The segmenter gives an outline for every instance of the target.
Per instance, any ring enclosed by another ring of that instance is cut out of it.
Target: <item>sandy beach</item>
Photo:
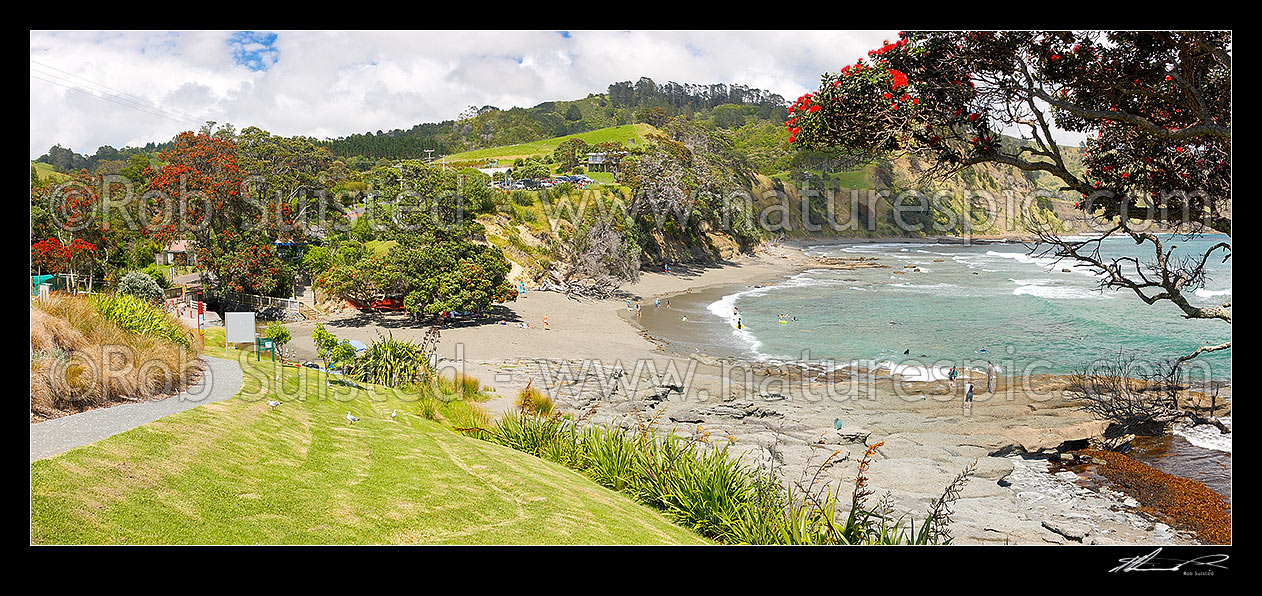
[[[932,501],[957,474],[975,461],[976,469],[954,507],[953,535],[962,544],[1189,544],[1194,539],[1137,515],[1134,500],[1088,487],[1076,473],[1059,469],[1044,459],[1017,456],[1084,441],[1102,431],[1103,425],[1056,395],[1057,377],[1035,377],[1027,388],[1000,383],[993,396],[979,392],[970,412],[962,409],[962,394],[943,383],[907,383],[875,371],[843,371],[825,378],[784,367],[778,370],[688,348],[687,343],[653,338],[663,321],[675,319],[664,303],[679,294],[738,284],[766,283],[819,264],[796,245],[766,245],[755,254],[713,266],[673,265],[671,273],[645,271],[638,282],[623,287],[624,295],[608,300],[573,300],[554,292],[530,291],[504,308],[505,322],[443,328],[439,350],[441,368],[473,375],[500,396],[485,405],[493,415],[511,407],[517,390],[529,384],[545,390],[563,410],[630,425],[648,423],[727,447],[753,463],[774,468],[790,484],[811,479],[823,465],[820,481],[837,484],[848,495],[864,446],[884,441],[868,474],[877,497],[888,492],[896,512],[912,514],[919,524]],[[419,341],[425,330],[403,313],[361,315],[353,312],[289,325],[294,337],[290,347],[300,360],[317,360],[310,332],[319,321],[340,338],[372,342],[380,334]],[[626,308],[628,299],[658,320],[646,330]]]

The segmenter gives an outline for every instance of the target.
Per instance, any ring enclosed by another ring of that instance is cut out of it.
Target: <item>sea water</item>
[[[821,361],[881,368],[910,380],[945,379],[952,365],[983,373],[992,362],[1001,376],[1074,373],[1095,362],[1108,362],[1122,353],[1144,363],[1155,365],[1231,339],[1231,326],[1220,320],[1188,320],[1169,300],[1147,305],[1130,290],[1101,289],[1096,273],[1069,260],[1058,261],[1020,244],[870,243],[811,247],[806,254],[824,257],[869,257],[891,267],[853,270],[814,269],[759,287],[732,288],[691,308],[684,300],[681,308],[693,318],[691,334],[680,335],[683,345],[768,361]],[[1231,500],[1231,437],[1210,426],[1189,427],[1179,423],[1173,435],[1138,441],[1134,457],[1169,473],[1201,481]],[[1186,294],[1192,305],[1206,307],[1232,300],[1231,262],[1220,249],[1208,259],[1205,285]],[[1185,380],[1202,389],[1212,381],[1231,384],[1231,351],[1205,353],[1185,364]],[[1167,250],[1174,244],[1174,257],[1199,257],[1227,236],[1188,237],[1168,235],[1160,237]],[[1124,237],[1103,240],[1100,254],[1107,259],[1130,256],[1149,263],[1154,255],[1150,244],[1138,245]]]
[[[1074,262],[1040,255],[1021,244],[941,244],[924,242],[827,245],[807,248],[807,254],[824,257],[872,257],[891,267],[853,270],[813,269],[761,287],[735,289],[707,305],[709,340],[748,357],[775,361],[818,360],[875,364],[917,379],[944,378],[952,365],[984,371],[990,361],[1003,376],[1072,373],[1093,362],[1112,359],[1122,352],[1152,364],[1231,339],[1230,325],[1218,320],[1188,320],[1169,300],[1147,305],[1130,290],[1100,289],[1099,276]],[[1195,306],[1212,306],[1231,300],[1231,263],[1221,249],[1208,261],[1206,285],[1186,295]],[[1185,365],[1187,380],[1199,386],[1211,380],[1231,382],[1230,350],[1203,354]],[[1167,249],[1175,244],[1174,256],[1198,257],[1226,236],[1188,237],[1169,235],[1161,237]],[[1107,238],[1102,244],[1102,257],[1130,257],[1151,261],[1152,248],[1123,238]]]

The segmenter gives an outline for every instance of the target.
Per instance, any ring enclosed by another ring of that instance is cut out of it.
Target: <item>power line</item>
[[[47,79],[31,74],[30,77],[82,93],[86,95],[151,115],[166,119],[184,125],[197,125],[201,122],[196,122],[186,119],[176,117],[119,101],[107,95],[99,95],[77,87]]]
[[[31,76],[50,83],[79,91],[109,101],[148,113],[192,124],[198,123],[197,119],[181,115],[147,103],[143,103],[110,93],[94,89],[86,90],[81,87],[74,81],[49,73],[33,69]]]
[[[120,95],[131,97],[155,108],[166,111],[179,116],[191,119],[195,121],[201,121],[198,117],[180,110],[159,105],[146,98],[126,92],[58,68],[32,59],[29,61],[44,68],[52,69],[74,78],[105,89]],[[39,73],[65,80],[65,78],[49,73]]]

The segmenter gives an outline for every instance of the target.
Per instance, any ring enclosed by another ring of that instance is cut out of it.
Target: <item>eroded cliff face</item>
[[[805,241],[856,238],[913,238],[934,237],[1027,238],[1033,235],[1028,225],[1031,220],[1050,222],[1067,235],[1090,230],[1079,212],[1073,208],[1074,196],[1060,189],[1060,182],[1042,173],[1029,173],[1007,166],[982,163],[933,184],[921,182],[927,164],[912,157],[878,161],[844,171],[820,171],[771,177],[746,171],[736,179],[739,190],[721,202],[718,216],[690,215],[696,219],[686,225],[670,224],[641,226],[635,239],[641,249],[641,261],[655,268],[667,262],[679,263],[724,261],[754,250],[762,240],[789,239]],[[491,242],[501,245],[514,265],[514,279],[523,276],[533,279],[561,259],[552,249],[561,239],[544,225],[515,224],[505,215],[485,222]],[[622,187],[613,193],[626,205],[631,200]],[[570,221],[561,221],[558,229],[573,229]]]
[[[759,176],[752,190],[758,211],[764,215],[759,226],[771,235],[805,240],[812,237],[865,238],[947,236],[990,236],[1019,237],[1030,236],[1029,218],[1055,222],[1067,234],[1087,229],[1072,206],[1074,197],[1061,190],[1057,180],[1038,174],[1030,174],[1008,166],[985,164],[972,167],[935,184],[920,182],[926,164],[912,157],[903,158],[877,162],[846,172],[774,178]]]

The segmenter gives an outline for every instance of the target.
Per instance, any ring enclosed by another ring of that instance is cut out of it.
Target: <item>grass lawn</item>
[[[457,162],[490,159],[515,159],[533,156],[550,154],[566,139],[576,137],[592,145],[607,142],[624,142],[633,141],[637,144],[643,143],[643,136],[655,130],[651,125],[641,123],[600,129],[592,131],[542,140],[530,143],[482,149],[455,154],[447,156],[447,160]]]
[[[607,544],[706,543],[704,539],[669,522],[664,516],[561,466],[503,447],[460,435],[417,414],[417,402],[370,385],[369,390],[322,386],[317,371],[282,366],[282,382],[276,385],[271,361],[255,364],[251,356],[229,349],[226,356],[244,363],[244,387],[236,397],[176,414],[87,446],[31,464],[31,542],[39,544],[224,544],[358,544],[403,543],[458,544]],[[222,340],[222,330],[211,330],[207,344]],[[348,409],[361,420],[353,425],[344,418]],[[207,347],[207,355],[223,356],[223,348]],[[277,409],[267,406],[268,398],[284,402]],[[388,416],[397,407],[398,419]]]
[[[32,161],[31,164],[35,167],[37,174],[41,179],[46,180],[50,179],[54,182],[59,182],[70,179],[71,177],[65,174],[59,173],[54,170],[51,165],[41,162]]]

